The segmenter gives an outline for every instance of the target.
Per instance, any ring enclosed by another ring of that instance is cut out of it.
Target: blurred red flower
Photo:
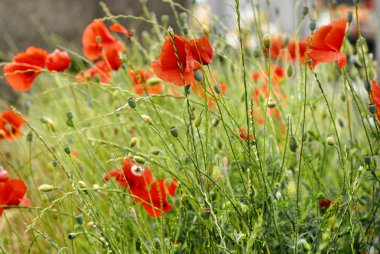
[[[160,217],[163,213],[171,211],[172,205],[168,201],[167,195],[174,197],[175,192],[178,184],[177,180],[173,178],[172,183],[169,185],[167,181],[162,179],[153,180],[153,173],[147,168],[143,168],[132,162],[129,158],[125,158],[122,163],[123,171],[116,169],[110,171],[104,178],[106,180],[113,178],[123,187],[128,187],[133,200],[137,203],[141,203],[144,208],[152,218]]]
[[[11,140],[16,136],[20,135],[20,130],[21,128],[25,123],[21,117],[17,114],[11,110],[5,110],[0,116],[0,141],[4,139]]]
[[[250,141],[254,139],[254,136],[251,132],[248,138],[248,133],[246,129],[244,128],[240,128],[239,130],[239,134],[240,138],[244,141]]]
[[[310,47],[307,53],[308,58],[312,60],[312,68],[313,68],[320,63],[328,63],[338,61],[338,68],[343,68],[346,63],[346,58],[345,54],[341,53],[340,50],[344,39],[347,23],[347,18],[343,18],[334,21],[328,25],[322,26],[314,32],[313,37],[309,36],[304,40],[308,44],[310,39],[311,41]]]
[[[138,71],[129,70],[128,73],[132,80],[134,85],[136,95],[142,95],[146,93],[151,94],[159,94],[161,91],[163,86],[162,83],[157,82],[150,84],[149,85],[147,81],[153,76],[151,72],[147,70],[136,70]]]
[[[129,38],[133,36],[133,32],[130,31],[126,29],[126,28],[119,24],[112,24],[110,27],[111,30],[115,32],[121,33],[125,35]]]
[[[375,80],[371,80],[371,90],[373,98],[373,101],[376,107],[377,117],[380,118],[380,87],[376,81]]]
[[[97,60],[101,56],[110,69],[117,70],[121,66],[121,62],[119,54],[124,51],[125,47],[123,43],[115,38],[110,32],[102,21],[98,20],[95,20],[87,26],[84,31],[82,36],[83,52],[85,56],[89,59],[93,61]]]
[[[153,61],[151,66],[157,76],[164,81],[172,83],[178,86],[184,86],[189,84],[195,82],[194,75],[194,70],[199,69],[201,65],[207,65],[211,63],[213,55],[213,49],[209,41],[208,37],[203,37],[199,39],[189,41],[184,37],[175,34],[174,39],[175,49],[170,35],[166,36],[161,52],[157,61]],[[175,47],[178,55],[176,57]],[[182,69],[182,74],[179,66],[180,65]]]
[[[319,203],[320,209],[324,211],[328,209],[331,206],[332,202],[330,199],[324,198],[320,200]]]
[[[34,47],[30,47],[24,52],[20,52],[12,59],[12,63],[4,65],[4,69],[5,77],[7,81],[14,90],[19,91],[28,91],[32,86],[35,79],[40,73],[41,69],[45,67],[47,52],[40,48]]]
[[[9,209],[7,208],[1,207],[2,206],[16,206],[23,202],[27,205],[31,202],[28,199],[24,198],[24,196],[27,190],[27,188],[23,181],[19,179],[9,179],[9,175],[7,171],[0,167],[0,217],[1,216],[4,210]]]
[[[67,52],[66,51],[62,51],[58,49],[55,50],[55,51],[47,55],[46,62],[46,68],[50,71],[62,71],[68,68],[69,68],[70,64],[71,64],[71,60]]]
[[[78,73],[76,77],[78,82],[84,82],[89,79],[94,79],[97,75],[102,83],[110,83],[111,75],[110,73],[111,71],[105,61],[101,60],[97,62],[95,62],[93,67],[88,68],[88,69],[81,73]]]

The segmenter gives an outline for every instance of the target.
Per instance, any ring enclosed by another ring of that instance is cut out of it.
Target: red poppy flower
[[[146,93],[151,94],[159,94],[161,91],[163,86],[162,83],[158,83],[148,84],[148,79],[152,78],[152,74],[150,71],[146,70],[136,70],[138,71],[129,70],[128,73],[132,80],[134,85],[136,95],[142,95]]]
[[[41,69],[45,68],[45,61],[47,56],[47,52],[42,49],[34,47],[29,47],[26,51],[18,54],[12,59],[12,63],[4,65],[4,69],[5,77],[7,81],[14,90],[19,91],[28,91],[32,86],[35,79],[40,73]]]
[[[290,56],[293,61],[298,60],[302,63],[304,63],[305,51],[306,53],[307,46],[307,42],[305,41],[299,41],[293,40],[291,41],[290,41],[287,47],[288,51]]]
[[[105,61],[101,60],[94,64],[94,66],[89,68],[82,73],[78,73],[76,77],[79,83],[80,82],[84,82],[88,79],[92,79],[96,76],[98,76],[101,82],[104,83],[110,83],[111,76],[110,71],[111,73],[111,70],[108,66]]]
[[[269,51],[269,55],[274,59],[278,59],[280,56],[281,55],[281,51],[284,49],[284,45],[282,36],[278,36],[276,37],[271,39],[271,41]]]
[[[16,206],[18,205],[25,200],[24,196],[27,190],[27,188],[22,180],[18,179],[9,179],[9,175],[8,174],[5,170],[1,168],[0,171],[0,176],[4,176],[0,178],[0,216],[1,216],[4,210],[9,209],[7,208],[1,208],[1,206]]]
[[[163,179],[159,179],[151,184],[148,196],[144,197],[145,202],[141,203],[144,208],[151,217],[156,218],[161,217],[163,213],[169,212],[172,208],[173,205],[168,201],[168,195],[174,197],[178,184],[177,180],[173,178],[170,186],[167,181]]]
[[[324,211],[328,209],[331,206],[332,202],[330,199],[324,198],[320,200],[319,203],[320,209]]]
[[[375,80],[371,80],[371,90],[373,97],[373,101],[376,106],[378,119],[380,116],[380,87],[376,81]]]
[[[207,37],[205,37],[195,40],[187,41],[187,39],[178,35],[174,35],[174,41],[178,56],[178,62],[177,58],[171,37],[168,35],[165,39],[161,52],[157,61],[153,61],[151,66],[157,76],[164,81],[172,83],[178,86],[183,86],[195,82],[194,75],[194,70],[198,69],[200,68],[199,64],[207,65],[212,62],[213,51],[212,47]],[[181,65],[182,73],[179,67],[179,63]]]
[[[20,135],[20,130],[21,128],[25,123],[21,117],[17,114],[11,110],[5,110],[0,116],[0,141],[4,139],[11,140],[16,136]]]
[[[338,61],[338,68],[343,68],[346,63],[346,56],[342,53],[340,51],[344,38],[347,24],[347,18],[343,18],[333,21],[331,24],[321,27],[315,31],[312,37],[308,37],[305,41],[307,42],[311,39],[310,47],[308,52],[308,56],[312,61],[312,68],[314,68],[317,64],[322,63],[328,63]]]
[[[215,99],[217,99],[213,96],[211,95],[213,94],[217,97],[221,94],[225,94],[227,90],[227,87],[225,83],[222,82],[218,84],[218,87],[214,86],[213,90],[215,90],[213,92],[208,89],[207,90],[209,94],[207,100],[208,109],[209,108],[214,108],[215,106]],[[191,84],[191,88],[192,88],[195,94],[196,94],[203,99],[205,98],[205,94],[201,84],[199,82],[195,82]]]
[[[121,61],[119,55],[125,49],[124,44],[116,39],[110,32],[102,21],[98,20],[95,20],[87,26],[84,31],[82,36],[83,52],[86,57],[92,61],[97,60],[101,56],[105,62],[109,65],[108,67],[116,71],[121,65]]]
[[[129,38],[133,36],[133,32],[130,31],[126,29],[126,28],[119,24],[112,24],[110,27],[111,30],[115,32],[121,33],[125,35]]]
[[[71,62],[71,60],[67,52],[66,51],[62,51],[58,49],[55,50],[55,51],[49,54],[48,55],[46,59],[46,68],[50,71],[62,71],[66,69],[70,66]]]
[[[240,128],[239,130],[239,134],[240,138],[244,141],[250,141],[254,139],[254,136],[251,132],[248,138],[248,133],[246,129],[244,128]]]

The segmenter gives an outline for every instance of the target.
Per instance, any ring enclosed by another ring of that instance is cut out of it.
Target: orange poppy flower
[[[112,24],[110,27],[111,30],[115,32],[124,34],[125,35],[129,38],[133,36],[133,32],[130,31],[126,29],[126,28],[119,24]]]
[[[282,36],[278,36],[276,37],[271,39],[270,47],[269,50],[269,54],[273,59],[277,59],[280,57],[281,53],[281,51],[285,48],[284,45]]]
[[[26,194],[27,188],[23,181],[19,179],[9,179],[9,175],[7,171],[6,171],[2,168],[0,168],[0,206],[12,206],[16,206],[23,202],[27,203],[27,204],[31,203],[23,196]],[[4,210],[5,210],[9,208],[2,208],[0,207],[0,216],[1,216]]]
[[[128,73],[132,80],[134,85],[136,95],[142,95],[146,93],[151,94],[159,94],[161,91],[163,86],[162,83],[149,84],[147,83],[148,79],[152,77],[152,73],[150,71],[146,70],[136,70],[138,71],[129,70]]]
[[[347,24],[347,18],[343,18],[334,21],[330,24],[321,27],[315,31],[312,37],[307,37],[305,40],[307,44],[311,38],[310,49],[309,47],[308,56],[312,61],[312,68],[313,68],[320,63],[328,63],[338,61],[338,68],[343,68],[346,63],[346,56],[342,53],[340,51],[344,38]]]
[[[5,110],[0,116],[0,141],[4,139],[11,140],[16,136],[20,135],[21,133],[20,129],[25,123],[21,117],[17,114],[11,110]]]
[[[94,64],[94,66],[89,68],[82,73],[78,73],[76,77],[78,82],[84,82],[88,79],[92,79],[96,76],[98,76],[101,82],[104,83],[110,83],[111,76],[110,71],[111,73],[111,70],[104,60],[100,60]]]
[[[121,66],[121,61],[119,56],[120,52],[124,51],[125,47],[123,43],[117,40],[110,32],[102,21],[98,20],[95,20],[87,26],[84,31],[82,36],[83,52],[86,57],[92,61],[96,60],[101,56],[111,69],[116,70]]]
[[[58,49],[55,50],[55,51],[47,55],[46,62],[46,68],[50,71],[62,71],[68,68],[69,68],[70,64],[71,64],[71,60],[67,52],[66,51],[62,51]]]
[[[254,136],[251,132],[248,138],[248,133],[246,129],[244,128],[240,128],[239,130],[239,134],[240,138],[244,141],[250,141],[254,139]]]
[[[153,61],[151,66],[157,76],[164,81],[172,83],[178,86],[184,86],[189,84],[195,82],[194,75],[194,70],[199,69],[201,65],[206,65],[212,62],[213,51],[212,47],[207,37],[205,37],[195,40],[187,41],[187,39],[181,36],[174,34],[174,40],[175,46],[177,50],[178,62],[174,47],[170,35],[166,36],[161,52],[157,61]],[[181,65],[182,73],[179,65]]]
[[[287,47],[290,57],[293,61],[298,60],[302,63],[304,63],[305,51],[306,53],[307,46],[307,42],[305,41],[299,41],[294,40],[290,41]]]
[[[41,69],[45,68],[45,63],[47,55],[46,51],[40,48],[34,47],[30,47],[24,52],[20,52],[12,59],[12,63],[4,65],[4,69],[5,77],[7,81],[14,90],[19,91],[28,91],[32,86],[35,79],[40,73]]]
[[[380,87],[376,81],[375,80],[371,80],[371,90],[373,97],[373,101],[376,106],[376,110],[378,118],[380,118]]]

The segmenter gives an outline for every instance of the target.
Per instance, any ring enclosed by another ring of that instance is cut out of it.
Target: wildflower
[[[50,71],[62,71],[68,68],[69,68],[70,64],[71,64],[71,60],[67,52],[65,51],[61,51],[58,49],[57,49],[52,53],[48,54],[46,60],[46,68]]]
[[[380,115],[380,110],[379,112],[380,106],[380,87],[376,81],[375,80],[371,80],[371,90],[373,97],[373,101],[375,105],[375,110],[373,111],[377,111],[377,116],[379,119]]]
[[[291,40],[287,46],[287,47],[290,57],[293,61],[298,59],[300,62],[304,63],[304,59],[307,47],[307,42],[305,41],[303,41]]]
[[[124,51],[125,47],[123,43],[115,38],[110,32],[102,21],[98,20],[93,20],[85,29],[82,36],[83,52],[86,57],[91,60],[94,61],[101,57],[109,69],[116,70],[121,66],[121,62],[119,54]]]
[[[26,198],[24,196],[27,190],[27,188],[22,180],[18,179],[9,179],[9,175],[7,171],[0,167],[0,217],[1,216],[4,210],[9,209],[7,208],[1,207],[2,206],[16,206],[20,204],[23,204],[27,206],[29,205],[30,201]]]
[[[78,73],[76,77],[78,82],[84,82],[89,79],[93,79],[97,76],[99,77],[101,82],[104,83],[110,83],[111,76],[110,74],[111,70],[108,66],[105,61],[101,60],[94,64],[94,66],[89,68],[82,73]]]
[[[128,30],[124,27],[122,25],[118,24],[114,23],[116,24],[114,24],[109,27],[112,31],[124,34],[125,35],[129,38],[133,36],[133,32],[132,32]]]
[[[338,68],[343,68],[346,63],[346,56],[342,53],[340,51],[344,38],[347,24],[347,18],[343,18],[333,21],[331,24],[321,27],[315,31],[312,37],[308,37],[304,40],[308,43],[310,39],[311,41],[310,47],[308,51],[308,56],[312,61],[312,68],[313,68],[320,63],[328,63],[338,61]]]
[[[0,115],[0,131],[3,135],[0,135],[0,141],[4,139],[11,140],[16,136],[17,136],[21,134],[20,130],[21,128],[25,123],[23,119],[16,113],[11,110],[6,110],[1,114]]]
[[[166,36],[161,52],[157,61],[153,61],[151,66],[157,76],[164,81],[172,83],[178,86],[183,86],[195,82],[194,71],[200,68],[200,65],[207,65],[211,63],[213,55],[213,49],[207,36],[198,39],[189,41],[184,37],[174,34],[174,38],[172,42],[171,36]]]
[[[208,96],[207,103],[208,108],[214,108],[215,106],[215,101],[219,94],[225,94],[227,90],[227,87],[225,83],[221,82],[222,83],[219,83],[213,87],[213,91],[212,93],[211,89],[206,89],[207,91],[210,95]],[[201,83],[197,82],[195,82],[191,84],[191,88],[193,89],[195,94],[197,94],[200,98],[204,99],[205,97],[205,93]],[[215,92],[215,96],[213,96],[213,92]]]
[[[251,132],[248,138],[248,133],[246,129],[244,128],[240,128],[239,130],[239,134],[240,138],[244,141],[250,141],[254,139],[254,136]]]
[[[330,199],[324,198],[322,199],[320,199],[319,204],[319,206],[321,210],[322,211],[324,212],[325,211],[331,206],[332,202]]]
[[[30,47],[24,52],[19,53],[12,59],[12,63],[5,65],[3,70],[7,81],[12,88],[17,91],[22,91],[24,92],[30,90],[36,77],[40,74],[41,70],[45,67],[45,63],[47,55],[46,51],[40,48],[34,47]]]
[[[153,76],[151,72],[147,70],[136,70],[138,71],[129,70],[128,73],[132,80],[134,85],[136,95],[142,95],[146,93],[151,94],[159,94],[161,91],[163,86],[162,83],[158,82],[154,82],[150,84],[149,83],[149,79]]]

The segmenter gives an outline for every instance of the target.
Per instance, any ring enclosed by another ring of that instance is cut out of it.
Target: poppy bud
[[[101,79],[99,74],[95,74],[93,78],[94,78],[94,80],[96,83],[100,83]]]
[[[182,22],[187,23],[188,16],[186,12],[183,12],[179,14],[179,16],[182,21]]]
[[[68,235],[68,239],[71,240],[75,239],[77,235],[76,233],[69,233]]]
[[[294,198],[296,197],[297,190],[295,182],[292,180],[290,180],[287,186],[287,193],[289,197]]]
[[[75,218],[76,222],[80,225],[82,225],[84,220],[83,214],[78,214],[80,215],[76,215]]]
[[[344,127],[344,123],[342,119],[339,118],[338,121],[339,125],[343,128]]]
[[[49,192],[55,189],[55,187],[53,185],[43,184],[39,186],[38,189],[39,191],[44,192]]]
[[[341,93],[340,99],[344,102],[345,100],[346,102],[346,97],[345,93]]]
[[[70,155],[71,151],[70,146],[68,145],[64,147],[64,152],[69,155]]]
[[[137,104],[137,101],[133,98],[129,98],[128,101],[128,105],[132,108],[136,108]]]
[[[364,159],[365,164],[369,165],[371,162],[371,156],[365,156]]]
[[[253,54],[255,58],[259,58],[260,56],[260,52],[258,50],[254,50]]]
[[[316,24],[313,20],[311,23],[310,21],[309,28],[312,33],[316,28]]]
[[[153,244],[154,248],[158,250],[158,249],[162,248],[160,247],[161,243],[161,242],[159,238],[154,238],[153,240]]]
[[[290,63],[287,69],[287,76],[290,77],[293,75],[293,68],[291,64]]]
[[[42,116],[40,119],[41,122],[46,125],[46,126],[50,131],[55,132],[55,127],[53,121],[49,118],[45,116]]]
[[[292,135],[290,138],[289,143],[289,147],[291,151],[295,153],[297,151],[298,145],[295,137]]]
[[[287,46],[289,42],[289,38],[287,37],[286,36],[283,40],[283,46],[286,47]]]
[[[202,71],[201,71],[198,69],[194,71],[194,76],[195,80],[201,83],[202,81],[203,83],[203,75]]]
[[[70,111],[66,113],[67,118],[66,123],[69,127],[73,127],[74,126],[73,121],[73,113]]]
[[[347,17],[348,23],[351,23],[353,19],[353,14],[350,10],[347,14]]]
[[[57,167],[59,164],[57,160],[53,160],[52,163],[53,167]]]
[[[149,78],[146,82],[148,85],[153,86],[157,84],[161,83],[161,79],[160,79],[156,77],[151,77],[153,78]]]
[[[330,137],[327,138],[326,141],[329,146],[334,146],[335,144],[334,138],[330,136]]]
[[[371,114],[375,114],[377,110],[376,107],[376,105],[374,104],[369,104],[368,107],[368,109]]]
[[[83,189],[83,188],[87,188],[87,186],[85,182],[81,180],[80,181],[79,180],[77,184],[78,188]]]
[[[152,125],[153,125],[153,121],[151,117],[147,115],[143,114],[145,115],[141,115],[142,118],[147,124]]]
[[[197,128],[201,125],[202,119],[202,113],[198,116],[197,117],[194,122],[195,129],[196,128]]]
[[[311,67],[312,67],[313,63],[312,59],[308,59],[307,62],[308,66]]]
[[[174,32],[173,29],[169,26],[167,30],[168,33],[171,37],[174,36]]]
[[[273,101],[269,101],[267,105],[269,107],[267,108],[272,108],[276,107],[276,103]]]
[[[89,222],[85,225],[90,228],[92,228],[96,227],[96,224],[92,221]]]
[[[137,137],[133,137],[130,141],[130,146],[131,148],[135,147],[138,142],[138,138]]]
[[[263,38],[263,42],[266,49],[269,49],[270,48],[271,40],[270,35],[266,34],[265,34]]]
[[[186,26],[182,28],[182,31],[184,35],[187,35],[188,33],[188,27]]]
[[[169,21],[169,16],[167,15],[162,15],[161,18],[161,22],[162,22],[164,27],[167,26],[167,25]]]
[[[156,156],[160,154],[161,151],[158,149],[154,148],[151,152],[152,155],[156,155]]]
[[[304,6],[303,11],[303,16],[306,16],[308,14],[309,10],[307,6]]]
[[[216,127],[219,123],[220,122],[220,118],[218,117],[216,117],[212,122],[212,127]]]
[[[26,137],[26,139],[29,143],[30,142],[33,140],[33,133],[31,132],[29,132]]]
[[[179,136],[178,129],[176,127],[172,127],[171,129],[170,127],[170,132],[173,137],[177,138]]]
[[[134,155],[133,160],[140,164],[145,164],[145,159],[143,157],[139,156],[135,156]]]

